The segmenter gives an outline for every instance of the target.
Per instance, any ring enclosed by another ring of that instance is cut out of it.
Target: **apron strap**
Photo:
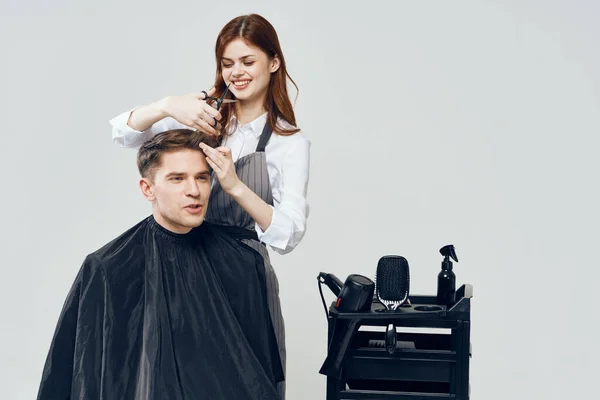
[[[256,231],[234,226],[223,225],[219,225],[213,224],[216,228],[216,229],[221,231],[227,234],[235,239],[252,239],[258,241],[258,236]]]
[[[260,137],[259,142],[256,149],[256,152],[264,152],[267,144],[270,138],[272,133],[272,129],[269,127],[268,120],[267,121],[264,127]]]

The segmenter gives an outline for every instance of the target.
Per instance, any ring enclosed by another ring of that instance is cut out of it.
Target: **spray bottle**
[[[440,249],[440,253],[445,257],[441,264],[442,271],[438,275],[437,304],[449,307],[453,305],[455,301],[456,277],[452,269],[453,264],[450,258],[458,262],[458,260],[454,246],[450,244],[445,246]]]

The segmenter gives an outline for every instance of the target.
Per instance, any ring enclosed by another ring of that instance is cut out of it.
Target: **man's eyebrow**
[[[176,176],[180,176],[185,175],[184,173],[180,172],[171,172],[167,174],[166,177]]]
[[[186,173],[180,172],[170,172],[165,176],[166,178],[173,177],[178,177],[187,175]],[[206,170],[196,173],[196,175],[210,175],[210,171],[209,170]]]

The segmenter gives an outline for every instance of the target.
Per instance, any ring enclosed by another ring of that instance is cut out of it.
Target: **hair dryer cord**
[[[319,289],[323,305],[326,315],[327,319],[329,315],[325,301],[323,292],[322,287],[324,282],[321,276],[319,276],[317,277],[318,285]]]

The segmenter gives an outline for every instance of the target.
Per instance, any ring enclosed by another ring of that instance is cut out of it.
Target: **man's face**
[[[187,233],[194,227],[201,225],[205,217],[210,191],[210,173],[209,166],[202,151],[185,149],[172,152],[164,153],[161,158],[161,166],[156,170],[153,182],[147,179],[141,179],[140,184],[142,191],[147,199],[153,203],[153,215],[157,222],[166,229],[176,233]]]

